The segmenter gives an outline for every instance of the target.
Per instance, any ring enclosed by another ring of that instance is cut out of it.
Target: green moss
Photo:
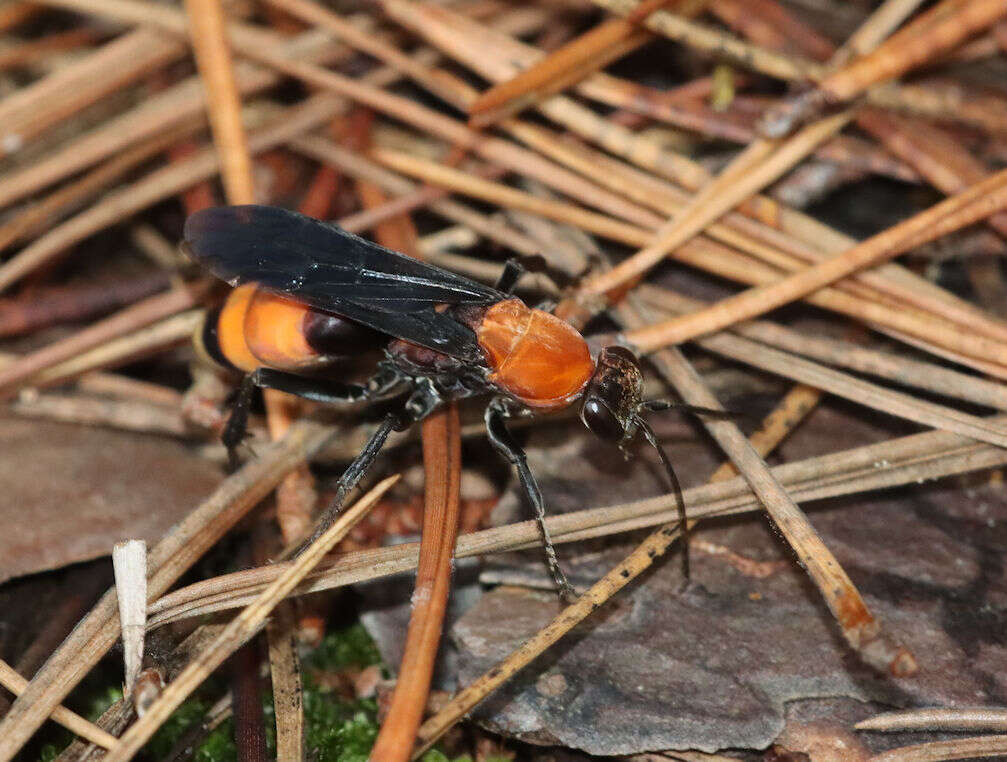
[[[123,699],[122,687],[114,686],[105,689],[89,697],[86,709],[83,713],[86,718],[95,723],[113,704]]]
[[[438,750],[432,748],[421,757],[421,762],[452,762],[445,755]],[[471,762],[469,755],[463,755],[462,757],[456,758],[453,762]]]
[[[350,667],[364,667],[381,663],[380,655],[375,644],[361,623],[357,623],[346,628],[329,633],[323,640],[321,644],[304,659],[304,668],[307,673],[313,670],[337,671]]]
[[[150,757],[156,759],[165,757],[185,733],[202,721],[209,707],[209,705],[199,697],[186,700],[158,730],[145,747]]]
[[[233,720],[228,719],[213,730],[194,755],[196,762],[237,762],[237,750],[234,738]]]
[[[47,743],[42,748],[39,755],[39,762],[52,762],[59,754],[66,745],[67,744]]]

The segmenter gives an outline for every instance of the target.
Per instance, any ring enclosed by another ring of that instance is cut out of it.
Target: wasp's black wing
[[[464,359],[479,360],[483,357],[473,332],[447,314],[434,310],[435,305],[490,304],[509,297],[500,291],[385,248],[336,227],[281,208],[251,205],[212,208],[192,214],[185,223],[184,240],[189,253],[217,276],[234,285],[256,281],[266,290],[289,295],[315,308],[341,315],[390,335]]]

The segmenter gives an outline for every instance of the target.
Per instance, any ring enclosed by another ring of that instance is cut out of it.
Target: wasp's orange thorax
[[[542,409],[556,409],[564,407],[579,395],[591,376],[594,368],[587,345],[580,333],[564,321],[544,311],[529,308],[517,298],[501,301],[488,309],[476,330],[479,343],[486,355],[491,369],[490,381],[531,407]]]

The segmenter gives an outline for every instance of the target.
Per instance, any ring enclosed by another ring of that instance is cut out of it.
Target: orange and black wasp
[[[405,429],[429,415],[445,401],[490,394],[484,417],[490,443],[516,470],[528,501],[532,504],[546,545],[549,570],[565,595],[571,592],[548,537],[543,499],[523,451],[505,424],[509,418],[556,411],[579,402],[581,420],[594,434],[625,449],[639,432],[659,453],[675,492],[684,531],[685,513],[679,480],[642,413],[672,407],[667,401],[642,401],[643,376],[636,356],[626,347],[609,346],[593,358],[584,337],[566,322],[544,310],[531,308],[511,293],[524,268],[511,260],[493,288],[390,250],[333,226],[281,208],[250,205],[206,209],[189,216],[184,228],[184,248],[198,262],[235,288],[222,306],[207,316],[196,342],[215,361],[245,374],[222,439],[232,456],[244,435],[254,388],[272,388],[320,402],[398,401],[339,480],[335,499],[316,529],[316,535],[335,518],[348,492],[358,484],[392,431]],[[360,353],[377,348],[384,353],[372,377],[361,385],[339,380],[340,366]]]

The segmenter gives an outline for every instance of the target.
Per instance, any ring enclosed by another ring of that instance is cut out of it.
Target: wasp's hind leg
[[[346,469],[337,484],[335,496],[317,521],[311,535],[297,546],[289,555],[297,556],[320,537],[334,522],[342,509],[346,497],[357,485],[370,468],[392,431],[403,430],[411,423],[406,416],[399,413],[390,413],[383,419],[362,450]]]
[[[495,399],[488,405],[485,415],[485,423],[489,440],[498,452],[506,458],[516,469],[524,491],[535,512],[536,519],[542,536],[548,568],[561,597],[567,604],[576,598],[576,594],[561,568],[545,520],[545,510],[544,503],[539,487],[527,464],[526,455],[504,423],[508,416],[506,405],[500,399]]]
[[[421,378],[416,381],[400,412],[388,414],[371,436],[361,452],[348,467],[339,480],[334,498],[317,522],[309,538],[299,545],[294,554],[299,553],[324,533],[337,517],[349,492],[358,485],[373,463],[391,432],[406,430],[414,423],[425,418],[443,403],[443,399],[429,379]],[[380,371],[368,386],[371,395],[383,377]],[[401,377],[389,388],[393,388],[402,381]]]
[[[245,376],[242,381],[229,418],[221,437],[228,452],[229,463],[232,470],[238,466],[237,449],[246,436],[249,411],[255,388],[274,389],[317,402],[346,404],[366,400],[370,394],[368,388],[360,385],[343,383],[331,380],[307,377],[268,368],[259,368]]]

